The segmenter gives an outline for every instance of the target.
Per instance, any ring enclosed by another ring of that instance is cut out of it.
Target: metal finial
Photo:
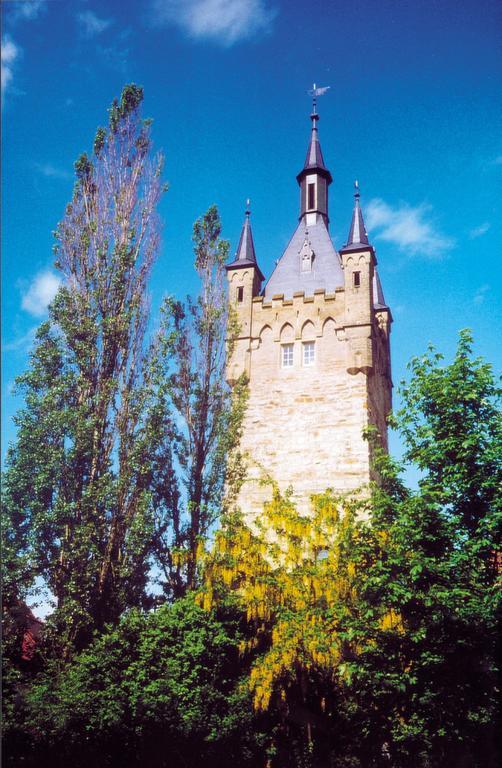
[[[250,207],[250,202],[251,202],[249,198],[248,197],[246,201],[246,205],[245,216],[249,218],[251,212]]]
[[[355,191],[354,196],[356,199],[357,200],[359,199],[360,195],[359,183],[358,180],[355,180],[354,183],[354,187]]]
[[[318,87],[314,81],[312,89],[307,92],[308,94],[312,96],[312,113],[311,117],[314,119],[318,119],[317,114],[316,108],[317,102],[317,97],[325,94],[329,90],[331,86],[322,87]],[[316,118],[313,117],[315,114]]]

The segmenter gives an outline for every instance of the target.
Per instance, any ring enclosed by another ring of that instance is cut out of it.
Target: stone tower
[[[376,255],[365,230],[357,181],[354,208],[347,244],[337,252],[329,235],[328,192],[333,178],[325,165],[318,136],[318,114],[313,110],[310,141],[304,166],[297,178],[300,189],[300,219],[291,239],[263,290],[264,276],[258,267],[248,209],[235,258],[226,268],[229,284],[229,301],[237,313],[239,333],[227,364],[227,381],[232,385],[243,372],[249,378],[249,400],[244,422],[241,447],[247,458],[247,476],[238,501],[245,515],[259,514],[272,489],[261,481],[272,478],[283,492],[290,486],[299,511],[308,511],[310,495],[331,488],[346,493],[366,485],[371,477],[369,444],[362,436],[365,426],[376,425],[385,448],[387,444],[386,416],[390,410],[392,390],[389,339],[392,316],[386,304],[377,271]]]

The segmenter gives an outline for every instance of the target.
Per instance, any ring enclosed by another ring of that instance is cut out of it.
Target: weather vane
[[[313,113],[316,114],[316,101],[317,97],[326,94],[331,87],[332,86],[318,87],[313,82],[313,87],[307,93],[312,96],[313,108]]]

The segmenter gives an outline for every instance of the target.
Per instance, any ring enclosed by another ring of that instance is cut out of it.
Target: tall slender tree
[[[163,414],[165,437],[160,444],[156,462],[157,471],[156,496],[156,534],[158,561],[163,573],[165,590],[172,596],[178,596],[197,585],[197,569],[203,544],[221,511],[225,496],[229,498],[242,473],[239,453],[236,449],[246,400],[246,383],[243,378],[231,393],[225,381],[225,362],[226,346],[231,345],[236,331],[236,322],[226,299],[224,265],[228,252],[228,242],[221,239],[221,223],[216,206],[212,206],[194,225],[193,236],[196,269],[200,282],[200,292],[196,298],[188,297],[184,303],[168,297],[163,304],[163,318],[155,352],[152,356],[152,367],[156,372],[157,392],[157,406]]]
[[[4,483],[6,509],[19,542],[18,550],[29,558],[32,576],[43,579],[56,598],[56,609],[52,619],[64,656],[85,643],[95,628],[117,618],[125,607],[144,603],[152,547],[153,519],[149,481],[149,457],[155,435],[147,415],[148,387],[144,337],[148,314],[145,288],[159,245],[159,221],[156,209],[164,188],[161,178],[163,156],[153,155],[149,121],[141,119],[142,88],[128,84],[110,109],[108,126],[97,131],[91,156],[82,155],[75,165],[76,177],[73,196],[55,233],[56,266],[62,274],[63,284],[49,310],[49,318],[39,329],[28,372],[18,379],[26,404],[16,417],[18,439],[9,452]]]

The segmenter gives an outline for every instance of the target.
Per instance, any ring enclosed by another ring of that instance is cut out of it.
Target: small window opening
[[[310,366],[314,365],[315,361],[315,342],[312,341],[303,343],[303,366]]]
[[[310,210],[315,208],[315,184],[313,183],[309,183],[308,186],[308,209]]]
[[[243,302],[244,290],[244,288],[242,287],[238,287],[237,292],[237,300],[239,303]]]
[[[359,271],[355,271],[353,274],[353,285],[355,288],[359,288],[361,284],[360,277],[361,273]]]
[[[283,344],[281,347],[281,363],[283,368],[292,367],[293,365],[293,344]]]

